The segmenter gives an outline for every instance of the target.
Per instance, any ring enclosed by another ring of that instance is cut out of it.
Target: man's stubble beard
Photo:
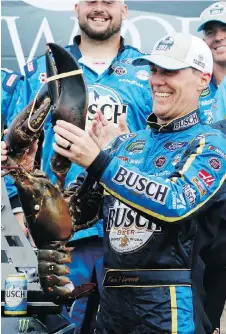
[[[219,66],[223,68],[226,68],[226,56],[225,59],[221,60],[214,58],[214,63],[215,63]]]
[[[85,33],[90,39],[98,41],[104,41],[109,39],[113,36],[119,32],[120,32],[122,24],[122,20],[118,23],[116,23],[107,28],[103,33],[98,33],[92,30],[87,24],[79,22],[79,26],[81,31]]]

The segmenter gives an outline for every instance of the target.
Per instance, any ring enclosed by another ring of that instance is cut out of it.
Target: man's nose
[[[224,31],[219,30],[219,31],[216,32],[215,37],[216,42],[217,41],[221,41],[226,38],[226,32]]]
[[[103,1],[96,1],[94,9],[96,10],[94,11],[103,11]]]
[[[155,86],[160,86],[165,84],[165,80],[164,75],[160,74],[161,73],[157,73],[155,74],[151,74],[150,79],[150,84],[152,87]]]

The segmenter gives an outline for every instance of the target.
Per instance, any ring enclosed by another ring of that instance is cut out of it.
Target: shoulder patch
[[[23,80],[23,76],[21,74],[13,72],[8,72],[5,77],[3,81],[2,82],[2,87],[4,90],[5,91],[12,95],[17,85],[20,80]]]
[[[37,70],[38,66],[37,65],[38,61],[37,58],[36,58],[25,65],[24,68],[25,73],[28,78],[32,76]],[[40,56],[43,57],[45,56]]]
[[[10,87],[14,85],[13,84],[18,76],[17,74],[11,74],[6,82],[6,86]]]

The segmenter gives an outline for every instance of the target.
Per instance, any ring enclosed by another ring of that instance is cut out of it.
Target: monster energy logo
[[[132,154],[133,153],[141,153],[143,151],[145,144],[146,141],[144,140],[138,140],[136,141],[131,143],[126,147],[126,151]]]
[[[207,88],[203,90],[200,96],[203,97],[209,96],[210,94],[210,90],[211,89]]]
[[[18,331],[21,333],[23,333],[27,332],[29,325],[29,319],[19,319],[18,322]]]

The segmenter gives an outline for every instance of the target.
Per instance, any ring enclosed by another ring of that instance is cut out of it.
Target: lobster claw
[[[49,51],[46,52],[46,57],[47,77],[55,75],[57,80],[59,80],[58,91],[55,85],[49,85],[49,95],[51,98],[54,108],[52,112],[52,121],[55,126],[56,121],[60,119],[71,123],[83,129],[85,128],[85,116],[88,103],[87,88],[82,73],[82,71],[74,57],[66,50],[58,45],[53,43],[47,43],[52,53],[55,63],[55,67],[52,59],[50,56]],[[55,69],[55,68],[57,69],[57,74]]]
[[[54,84],[49,86],[49,95],[54,106],[52,110],[52,124],[55,125],[57,120],[63,120],[73,124],[83,129],[85,128],[85,121],[88,102],[88,97],[86,84],[83,77],[82,72],[76,60],[68,51],[56,44],[52,43],[47,43],[51,51],[53,58],[53,60],[48,50],[46,53],[46,58],[47,76],[52,80],[57,80],[57,88]],[[58,184],[62,190],[63,189],[66,175],[72,163],[66,158],[56,153],[51,160],[51,167],[58,180]]]
[[[13,158],[15,162],[20,163],[22,159],[25,150],[34,142],[40,137],[41,131],[43,127],[51,107],[55,102],[58,98],[59,94],[59,88],[56,81],[52,81],[48,82],[48,78],[53,76],[56,72],[53,62],[51,63],[49,54],[46,53],[47,81],[40,89],[33,100],[23,109],[13,121],[10,126],[7,133],[6,142],[8,147],[9,155]]]
[[[48,96],[48,91],[45,85],[40,91],[35,101],[30,102],[18,115],[13,121],[10,126],[6,137],[6,141],[8,149],[9,154],[16,162],[20,163],[25,150],[33,144],[39,137],[41,133],[41,129],[43,128],[46,118],[50,109],[51,102]]]

